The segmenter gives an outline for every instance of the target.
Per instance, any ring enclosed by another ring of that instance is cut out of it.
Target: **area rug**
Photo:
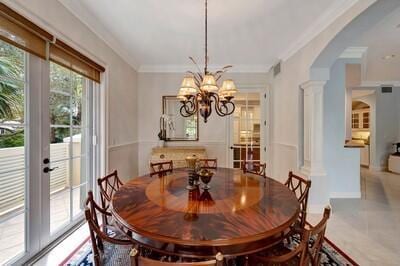
[[[321,265],[326,266],[340,266],[344,265],[355,266],[359,265],[326,237],[321,251]],[[75,250],[64,259],[60,266],[88,266],[94,265],[92,257],[92,253],[90,240],[88,237],[84,242],[79,245]]]

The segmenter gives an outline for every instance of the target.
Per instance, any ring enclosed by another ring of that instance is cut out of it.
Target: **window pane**
[[[61,159],[66,159],[70,157],[70,128],[69,128],[52,127],[50,133],[51,140],[50,149],[50,161],[52,162],[57,161]]]
[[[51,167],[55,168],[50,174],[50,232],[52,233],[58,231],[64,225],[69,222],[70,218],[70,183],[69,185],[70,176],[69,172],[70,166],[69,164],[70,160],[66,160],[54,163],[51,163]]]
[[[25,56],[24,52],[4,42],[0,41],[0,264],[3,265],[7,261],[22,253],[25,249],[25,178],[26,167],[25,156],[25,143],[24,111],[25,81],[24,83]]]
[[[66,93],[70,94],[71,92],[71,75],[72,75],[71,71],[54,63],[50,63],[50,87],[52,91],[57,91]]]
[[[55,92],[50,92],[49,104],[50,112],[50,121],[51,125],[70,125],[70,96],[61,93]]]

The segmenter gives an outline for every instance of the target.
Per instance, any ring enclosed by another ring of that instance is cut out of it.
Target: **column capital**
[[[302,89],[305,91],[315,91],[322,90],[327,82],[326,80],[310,80],[301,84],[300,87]]]

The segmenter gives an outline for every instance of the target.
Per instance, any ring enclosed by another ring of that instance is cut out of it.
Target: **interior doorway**
[[[267,95],[265,92],[257,91],[239,92],[235,98],[235,102],[236,108],[234,114],[230,117],[229,130],[230,134],[229,139],[229,167],[240,169],[244,161],[251,162],[265,162],[267,149],[266,144],[266,129],[267,125],[266,116],[266,103]]]

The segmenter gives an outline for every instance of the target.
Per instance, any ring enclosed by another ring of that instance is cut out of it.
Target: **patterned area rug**
[[[347,265],[354,266],[358,266],[358,264],[328,239],[326,237],[321,251],[321,265],[326,266],[330,265],[337,266]],[[91,244],[89,238],[82,243],[68,256],[64,260],[59,266],[85,266],[94,265],[93,261],[92,256]]]

